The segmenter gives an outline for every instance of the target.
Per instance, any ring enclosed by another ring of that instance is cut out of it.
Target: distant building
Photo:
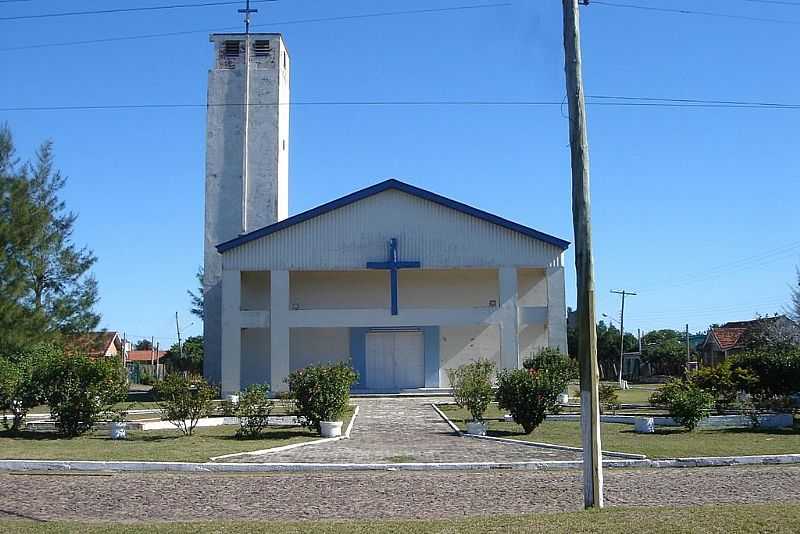
[[[123,351],[123,343],[117,331],[99,331],[97,332],[89,332],[68,338],[65,344],[67,352],[73,354],[83,354],[92,358],[115,357],[121,355]]]
[[[702,356],[703,365],[715,365],[721,363],[728,357],[744,349],[749,336],[770,329],[775,331],[797,329],[798,325],[783,315],[761,318],[752,320],[728,322],[719,327],[711,327],[703,342],[698,349]]]

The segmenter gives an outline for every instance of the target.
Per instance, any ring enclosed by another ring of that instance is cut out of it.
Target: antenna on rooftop
[[[244,14],[245,30],[245,34],[249,35],[250,31],[251,18],[250,17],[251,13],[257,13],[259,9],[250,8],[250,0],[246,0],[246,7],[243,9],[238,9],[238,13]]]

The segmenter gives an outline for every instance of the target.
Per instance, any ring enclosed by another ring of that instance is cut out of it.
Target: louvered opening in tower
[[[228,40],[224,42],[224,56],[227,58],[234,58],[239,56],[240,52],[240,48],[239,41]]]
[[[253,52],[256,57],[262,57],[269,56],[271,51],[270,42],[269,40],[256,40],[253,45]]]

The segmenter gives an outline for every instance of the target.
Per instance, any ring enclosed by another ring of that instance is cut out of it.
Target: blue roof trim
[[[393,189],[433,202],[522,234],[551,244],[564,250],[568,248],[570,243],[566,241],[462,203],[453,200],[395,179],[389,179],[321,205],[268,226],[253,231],[217,245],[218,252],[222,253],[254,240],[264,237],[289,227],[317,217],[334,210],[382,192]]]

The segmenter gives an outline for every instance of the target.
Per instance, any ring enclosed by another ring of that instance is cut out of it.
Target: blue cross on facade
[[[398,315],[398,269],[416,268],[420,268],[420,262],[416,261],[398,261],[398,255],[397,238],[393,238],[389,240],[389,257],[387,262],[367,262],[367,268],[370,269],[390,270],[391,298],[391,315]]]

